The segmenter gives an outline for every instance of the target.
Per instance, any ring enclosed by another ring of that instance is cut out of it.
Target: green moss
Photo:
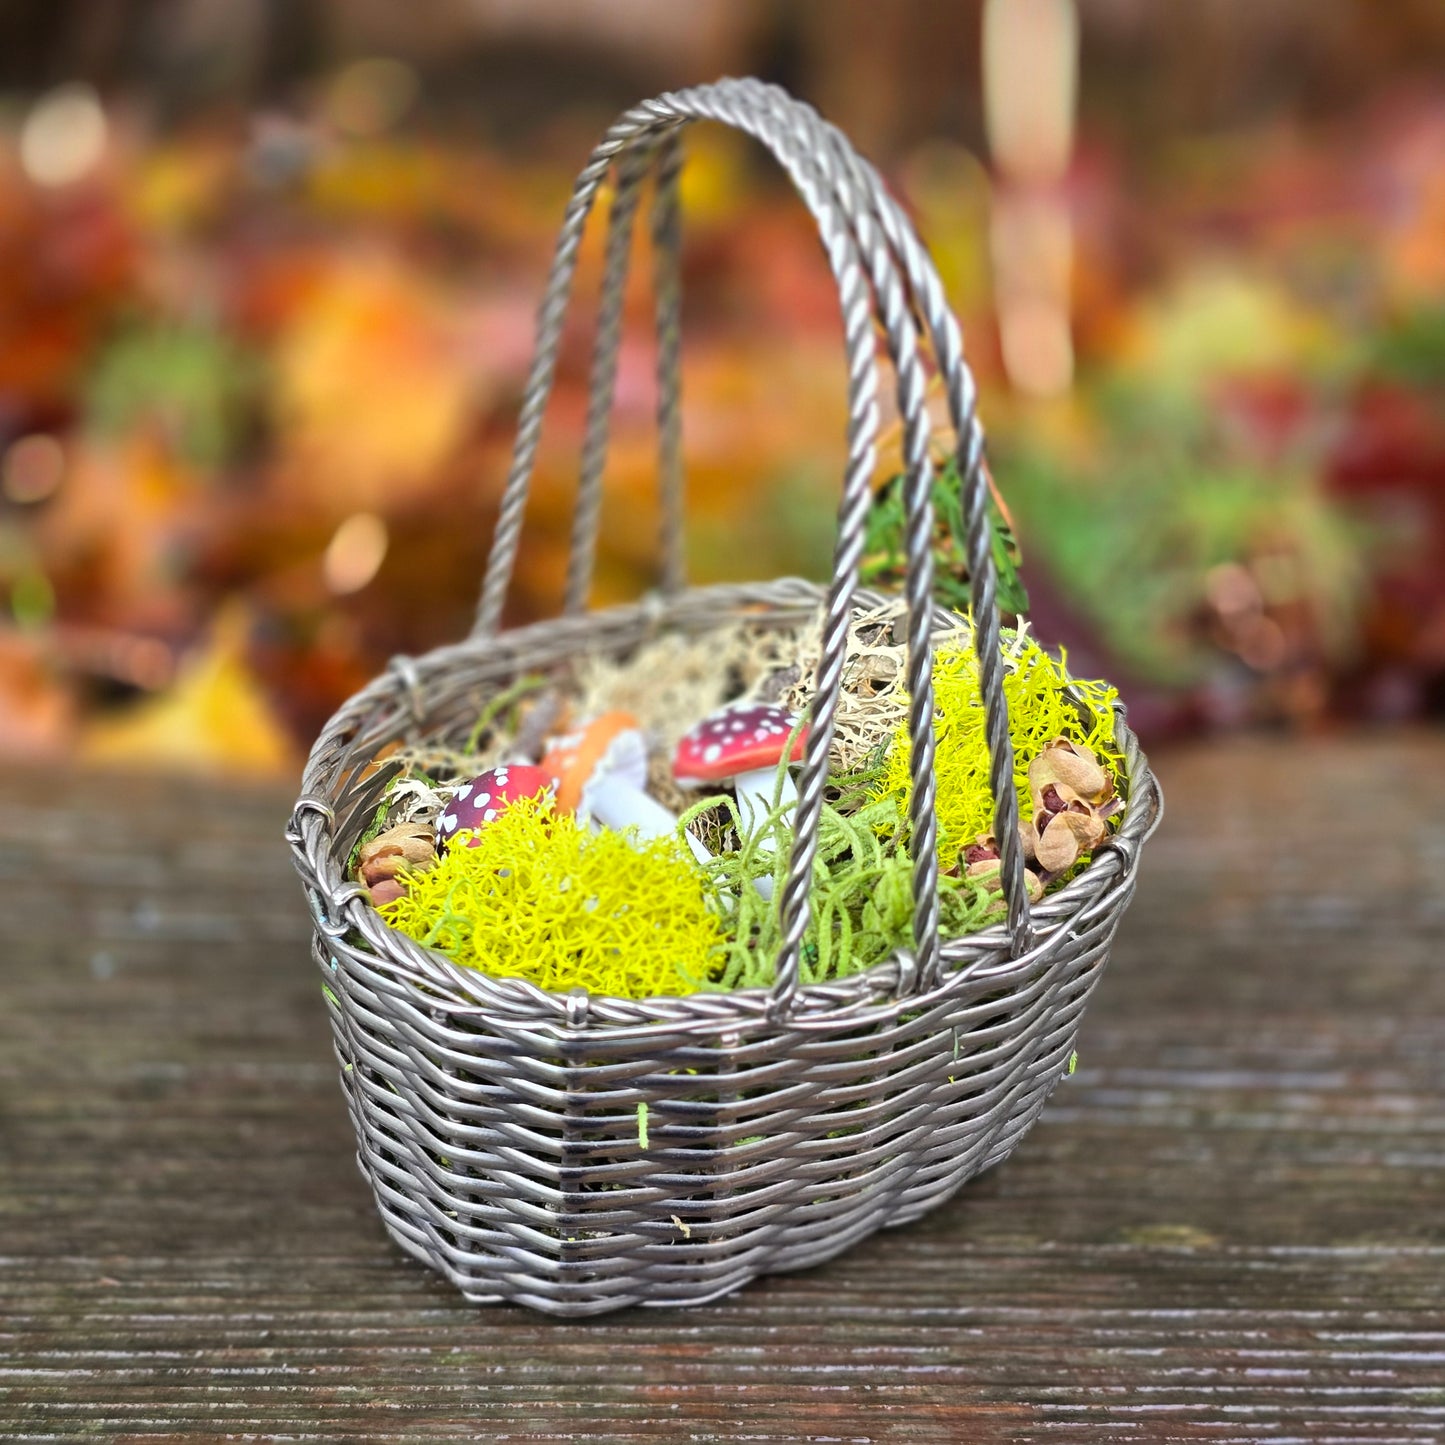
[[[357,867],[362,849],[370,842],[387,829],[393,802],[391,791],[389,787],[386,793],[377,807],[370,822],[358,838],[349,856],[347,868],[348,875],[353,874]]]
[[[800,960],[800,982],[811,985],[846,978],[875,965],[912,941],[912,860],[879,832],[876,815],[868,811],[850,816],[824,804],[819,820],[819,840],[812,876],[810,919]],[[729,909],[727,937],[723,940],[724,966],[710,988],[727,989],[770,986],[782,937],[779,904],[794,834],[785,822],[792,810],[778,807],[763,826],[737,850],[720,854],[705,866],[717,895]],[[940,877],[941,929],[948,936],[960,936],[984,926],[993,900],[983,889],[965,879]],[[772,897],[766,900],[752,883],[760,875],[773,879]],[[735,809],[730,798],[706,799],[694,811],[720,807]]]
[[[1063,655],[1057,661],[1023,631],[1006,643],[1004,685],[1014,757],[1014,781],[1024,819],[1032,813],[1027,777],[1028,764],[1054,737],[1065,735],[1089,748],[1118,776],[1123,776],[1123,758],[1114,744],[1114,706],[1118,690],[1102,682],[1074,680],[1067,674]],[[935,719],[938,844],[941,861],[951,866],[959,850],[993,828],[994,805],[989,787],[989,764],[978,662],[967,637],[938,647],[934,660]],[[867,813],[879,828],[890,833],[906,827],[911,789],[906,721],[900,725],[869,792]],[[1083,712],[1065,692],[1071,688],[1083,702]]]

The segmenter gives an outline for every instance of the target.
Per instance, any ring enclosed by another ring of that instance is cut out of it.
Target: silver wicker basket
[[[758,81],[728,80],[640,104],[616,121],[581,172],[560,236],[475,630],[464,643],[401,659],[341,708],[316,742],[287,834],[316,922],[315,944],[363,1172],[393,1239],[478,1303],[512,1301],[564,1315],[712,1300],[765,1273],[816,1265],[877,1229],[914,1220],[1013,1149],[1068,1066],[1077,1026],[1134,885],[1139,850],[1161,812],[1159,789],[1121,715],[1125,809],[1116,832],[1072,883],[1030,907],[1017,835],[993,563],[973,383],[935,272],[912,228],[871,167],[809,107]],[[622,656],[662,629],[700,635],[738,618],[793,628],[826,607],[811,731],[799,781],[796,839],[780,904],[784,933],[772,989],[635,1000],[548,992],[464,968],[389,929],[347,875],[347,858],[396,769],[375,760],[398,741],[458,740],[484,701],[519,675],[589,652]],[[840,293],[849,371],[850,420],[834,577],[827,590],[801,580],[696,589],[683,587],[678,391],[677,181],[681,129],[699,119],[718,120],[760,140],[780,162],[814,216]],[[882,328],[904,425],[915,946],[846,981],[799,988],[798,967],[848,623],[855,609],[881,600],[856,586],[878,427],[876,338]],[[1008,921],[960,939],[939,938],[936,882],[931,637],[960,619],[931,604],[931,470],[920,339],[930,346],[960,442],[975,634],[985,704]],[[656,174],[652,220],[656,264],[664,562],[659,592],[636,606],[587,611],[629,241],[642,180]],[[584,224],[602,183],[617,168],[564,617],[497,634]]]

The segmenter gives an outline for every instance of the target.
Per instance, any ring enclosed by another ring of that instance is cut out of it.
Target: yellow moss
[[[1123,774],[1123,758],[1114,745],[1114,712],[1117,690],[1102,681],[1080,681],[1067,676],[1063,657],[1056,661],[1024,632],[1006,643],[1004,686],[1014,758],[1014,779],[1023,819],[1032,815],[1027,766],[1054,736],[1065,735],[1093,750],[1118,778]],[[940,647],[934,660],[937,814],[940,858],[947,866],[956,860],[958,850],[993,829],[993,803],[989,788],[985,720],[977,660],[967,639]],[[870,801],[896,803],[897,817],[907,818],[911,788],[906,720],[896,731],[879,776],[870,793]],[[1086,717],[1064,693],[1070,686],[1083,701]]]
[[[688,993],[706,985],[721,968],[723,936],[719,921],[706,905],[705,880],[681,843],[668,838],[646,842],[610,830],[594,835],[570,817],[554,817],[544,801],[517,802],[478,835],[474,847],[454,845],[433,868],[405,875],[409,894],[379,910],[391,926],[462,964],[494,976],[524,978],[548,991],[565,991],[579,984],[595,994],[632,998]]]

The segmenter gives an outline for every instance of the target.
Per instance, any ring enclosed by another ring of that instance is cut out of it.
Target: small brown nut
[[[1065,811],[1054,815],[1048,822],[1038,840],[1037,857],[1039,865],[1048,873],[1058,874],[1072,867],[1081,856],[1099,845],[1107,835],[1107,825],[1091,813]]]
[[[407,895],[407,888],[395,878],[387,878],[377,883],[369,889],[370,897],[373,907],[379,908]]]
[[[418,869],[430,866],[436,859],[435,838],[432,829],[425,823],[410,822],[397,825],[383,832],[363,845],[358,855],[357,872],[363,882],[370,883],[395,876],[401,867]]]
[[[1061,736],[1054,739],[1029,765],[1028,773],[1030,789],[1038,806],[1038,797],[1049,784],[1056,785],[1066,802],[1076,798],[1090,804],[1100,803],[1113,794],[1114,786],[1111,777],[1091,751]]]

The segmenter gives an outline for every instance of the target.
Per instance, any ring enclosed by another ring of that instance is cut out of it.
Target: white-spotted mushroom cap
[[[440,851],[457,833],[467,830],[479,830],[493,821],[511,804],[522,798],[536,798],[554,789],[554,778],[542,768],[527,764],[504,764],[461,785],[437,820],[437,843]]]
[[[722,782],[750,772],[776,769],[783,758],[798,718],[775,704],[749,704],[725,708],[709,716],[687,733],[678,744],[674,760],[675,779],[682,787]],[[805,726],[799,729],[786,761],[801,761],[809,730]]]

